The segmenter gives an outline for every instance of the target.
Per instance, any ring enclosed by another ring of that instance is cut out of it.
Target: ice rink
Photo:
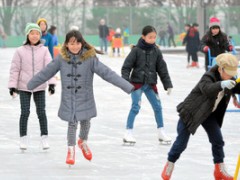
[[[156,125],[151,107],[145,96],[143,96],[142,103],[142,107],[139,114],[136,118],[134,132],[137,142],[134,146],[124,146],[122,140],[125,130],[126,119],[130,108],[131,100],[130,96],[111,84],[107,83],[96,75],[94,81],[94,86],[95,98],[97,106],[98,116],[92,119],[92,121],[88,144],[94,154],[91,163],[84,159],[80,150],[76,148],[76,164],[70,168],[65,163],[67,152],[67,142],[66,138],[67,130],[67,123],[59,119],[57,115],[60,99],[61,85],[59,80],[56,89],[56,93],[52,96],[47,96],[47,107],[46,107],[48,119],[50,148],[47,152],[40,149],[40,134],[39,125],[33,100],[31,106],[31,112],[28,125],[29,147],[25,153],[22,153],[19,148],[19,127],[20,105],[19,98],[12,99],[7,88],[9,75],[9,70],[13,54],[16,49],[10,48],[0,49],[0,65],[2,72],[0,79],[0,157],[1,161],[0,166],[0,180],[7,180],[117,180],[157,180],[161,179],[161,173],[166,162],[167,158],[167,154],[171,146],[167,145],[162,145],[158,142]],[[174,140],[176,136],[176,127],[178,119],[178,115],[176,111],[176,105],[181,102],[196,84],[204,72],[203,63],[203,58],[200,58],[200,69],[186,69],[186,54],[163,54],[164,58],[167,63],[174,88],[172,93],[169,97],[163,89],[160,81],[158,79],[158,86],[163,109],[165,127],[166,131]],[[172,180],[213,180],[213,174],[214,166],[212,161],[211,148],[206,134],[201,126],[195,135],[191,137],[187,149],[182,155],[179,161],[175,164],[175,168],[172,176]],[[231,113],[227,112],[225,118],[222,130],[225,142],[225,161],[228,171],[233,175],[236,167],[237,159],[240,149],[240,113]],[[112,68],[120,75],[120,70],[125,58],[110,58],[105,55],[99,57],[100,61]],[[231,101],[229,105],[230,109],[234,108]]]

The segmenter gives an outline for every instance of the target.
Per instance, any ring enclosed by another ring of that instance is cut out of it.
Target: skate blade
[[[167,141],[162,141],[164,140],[159,139],[160,144],[165,145],[171,145],[171,140]]]
[[[136,142],[134,141],[128,141],[125,139],[123,139],[123,145],[134,146]]]
[[[76,163],[65,163],[67,164],[69,168],[70,168]]]
[[[50,147],[46,147],[41,149],[43,149],[45,151],[47,150],[50,149]]]
[[[20,148],[21,153],[26,153],[24,152],[28,149],[26,148]]]
[[[19,147],[21,151],[22,150],[27,150],[27,147]]]

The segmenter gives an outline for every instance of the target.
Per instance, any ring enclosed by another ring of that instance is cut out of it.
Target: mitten
[[[51,84],[50,83],[48,90],[48,91],[50,94],[51,95],[55,93],[55,85]]]
[[[231,45],[228,46],[229,50],[229,51],[233,51],[233,46]]]
[[[225,80],[221,82],[221,85],[222,89],[227,88],[228,89],[232,89],[234,86],[235,88],[236,82],[232,80]]]
[[[172,88],[168,88],[167,91],[167,95],[170,95],[172,91]]]
[[[132,83],[132,84],[134,87],[134,91],[140,89],[142,86],[142,84],[138,83]]]
[[[11,96],[15,95],[13,94],[18,92],[17,91],[16,88],[9,88],[9,92]]]
[[[204,52],[208,52],[209,48],[208,46],[204,46],[203,51]]]

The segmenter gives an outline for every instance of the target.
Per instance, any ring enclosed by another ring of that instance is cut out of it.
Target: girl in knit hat
[[[222,53],[226,52],[227,51],[231,51],[233,50],[233,46],[229,44],[228,38],[226,34],[222,32],[220,26],[220,22],[218,18],[214,17],[213,16],[210,20],[209,25],[209,29],[203,37],[200,43],[200,50],[205,53],[205,69],[207,72],[209,63],[208,51],[210,48],[211,56],[211,57],[215,57]]]
[[[224,142],[221,128],[224,120],[224,116],[231,97],[235,94],[240,94],[240,83],[236,84],[235,77],[238,73],[238,66],[239,62],[235,56],[229,53],[224,53],[217,56],[216,59],[217,64],[204,74],[200,80],[187,97],[176,107],[179,114],[179,118],[177,128],[177,132],[178,134],[168,154],[168,160],[162,173],[163,180],[170,180],[174,167],[175,162],[178,160],[187,147],[191,135],[194,135],[199,127],[202,126],[206,132],[210,143],[211,143],[211,148],[214,166],[214,176],[216,180],[233,180],[232,176],[228,174],[224,162]],[[184,179],[184,177],[179,177],[180,179]],[[195,159],[201,157],[193,157]]]
[[[52,77],[59,71],[61,72],[62,92],[61,103],[58,114],[60,118],[68,123],[67,141],[68,149],[66,163],[72,166],[75,162],[75,155],[76,135],[78,124],[80,124],[79,138],[77,142],[80,149],[87,160],[92,160],[92,154],[87,144],[88,136],[91,123],[91,119],[97,115],[93,91],[93,82],[94,74],[98,75],[105,80],[120,88],[125,92],[129,93],[133,90],[133,86],[109,68],[99,61],[96,55],[97,53],[104,54],[97,50],[86,42],[80,32],[76,30],[71,30],[66,34],[66,38],[60,53],[51,63],[38,74],[33,77],[28,84],[28,88],[32,90]]]
[[[48,134],[47,119],[45,111],[45,90],[47,86],[47,83],[42,84],[34,89],[30,90],[27,89],[27,84],[30,79],[50,62],[52,58],[47,48],[43,46],[40,42],[41,34],[41,29],[37,24],[33,23],[28,23],[25,29],[26,41],[23,46],[19,47],[16,51],[13,57],[10,70],[10,76],[8,85],[9,91],[11,96],[15,97],[19,92],[20,99],[21,111],[19,127],[20,133],[20,150],[27,150],[27,125],[30,112],[30,106],[31,98],[32,94],[36,107],[40,125],[41,137],[42,149],[49,149],[48,138]],[[55,79],[50,79],[48,83],[49,85],[48,90],[50,94],[54,94]]]
[[[54,57],[53,48],[54,47],[53,43],[53,39],[51,34],[47,31],[48,29],[47,20],[44,18],[39,18],[37,21],[37,23],[41,29],[42,34],[41,38],[43,42],[44,46],[47,46],[52,57],[52,58]]]

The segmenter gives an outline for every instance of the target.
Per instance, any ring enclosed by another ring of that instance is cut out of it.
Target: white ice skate
[[[133,136],[133,134],[132,129],[127,129],[127,130],[124,136],[123,140],[124,144],[127,143],[125,144],[134,145],[136,142],[136,140]]]
[[[19,146],[23,153],[26,149],[27,151],[28,139],[27,141],[27,136],[23,136],[21,137],[20,138],[20,142]]]
[[[161,144],[167,144],[165,145],[171,144],[171,138],[168,136],[167,135],[165,132],[163,127],[159,128],[158,129],[158,138]]]
[[[46,135],[42,135],[41,137],[41,141],[42,149],[45,150],[49,149],[50,147],[48,141],[48,136]]]

